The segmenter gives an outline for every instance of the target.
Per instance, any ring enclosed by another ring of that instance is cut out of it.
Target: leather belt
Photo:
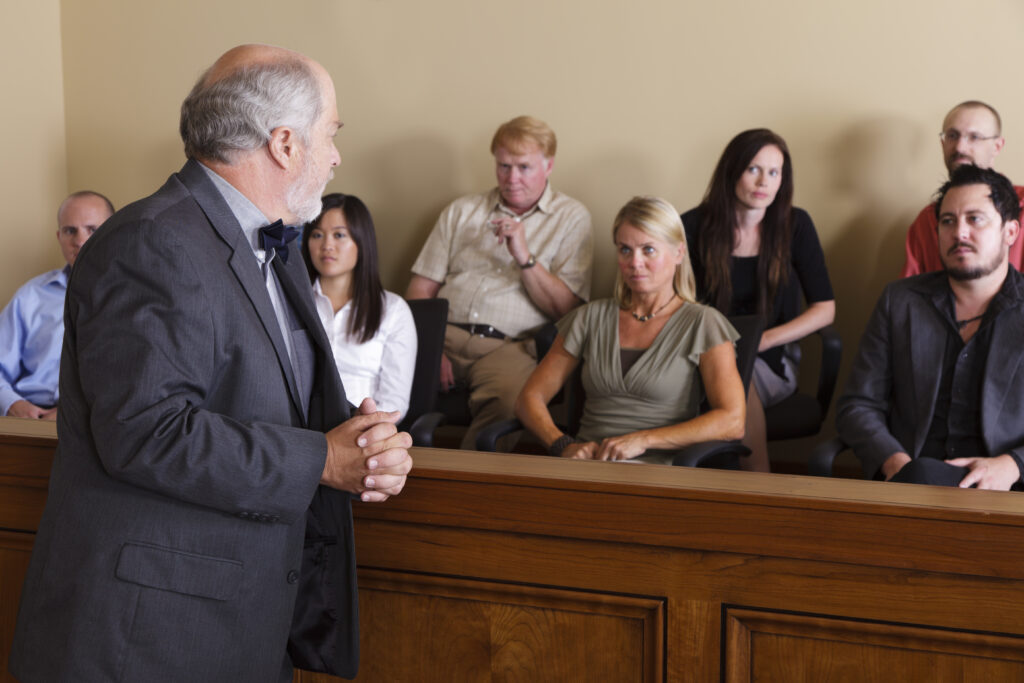
[[[484,337],[500,339],[504,340],[508,338],[504,333],[490,325],[459,323],[450,323],[451,324],[467,331],[472,335],[478,335]]]

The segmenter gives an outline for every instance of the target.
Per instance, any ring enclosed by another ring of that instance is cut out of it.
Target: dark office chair
[[[681,450],[674,460],[672,465],[690,467],[707,467],[721,469],[739,469],[739,457],[749,455],[749,449],[738,441],[710,441],[691,445]],[[745,393],[748,393],[754,365],[764,327],[764,320],[758,315],[729,316],[730,322],[740,335],[736,343],[737,366]]]
[[[828,477],[832,476],[833,465],[835,458],[850,447],[840,438],[836,437],[817,445],[811,453],[808,464],[808,474],[813,476]]]
[[[712,441],[691,445],[680,450],[672,464],[679,466],[697,467],[738,468],[739,456],[747,455],[750,451],[738,441]],[[729,317],[730,322],[741,335],[736,345],[738,369],[745,391],[749,385],[764,323],[758,315]],[[566,382],[565,392],[568,420],[562,431],[576,435],[585,398],[580,378],[581,363]],[[524,428],[518,420],[513,419],[490,425],[481,432],[477,440],[477,450],[494,452],[497,439],[504,435]]]
[[[434,387],[434,403],[431,411],[423,415],[422,420],[418,426],[418,434],[413,434],[414,443],[419,438],[422,442],[415,445],[432,446],[433,432],[441,425],[469,426],[473,418],[469,410],[469,389],[464,387],[458,387],[445,391],[439,391],[439,370],[440,360],[438,356],[438,367]],[[544,356],[554,342],[557,332],[555,324],[549,322],[538,329],[534,336],[538,360]],[[441,341],[441,351],[443,351],[444,330],[448,320],[444,319],[440,327]]]
[[[417,353],[408,411],[399,427],[399,431],[409,431],[415,446],[431,446],[435,424],[429,414],[433,411],[439,385],[440,359],[443,352],[448,303],[447,299],[420,299],[407,301],[413,316],[417,334]]]
[[[839,334],[830,324],[817,332],[822,344],[821,357],[821,364],[818,376],[817,390],[815,395],[799,391],[773,406],[765,410],[767,437],[769,441],[806,437],[818,434],[828,413],[838,376],[842,352],[842,344]]]

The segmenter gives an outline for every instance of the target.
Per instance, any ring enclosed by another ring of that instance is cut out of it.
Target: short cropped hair
[[[105,204],[111,216],[115,213],[115,208],[111,201],[104,195],[98,192],[90,190],[81,190],[68,195],[61,203],[58,209],[57,215],[58,225],[60,221],[60,215],[63,210],[70,201],[76,199],[90,197],[94,197],[99,199]]]
[[[557,148],[557,141],[555,133],[545,122],[530,116],[519,116],[502,124],[497,130],[492,138],[491,149],[492,154],[496,153],[498,148],[502,147],[515,154],[525,153],[531,145],[538,147],[545,158],[554,158]]]
[[[191,159],[208,159],[230,164],[237,153],[254,150],[269,142],[271,131],[281,126],[289,126],[296,130],[303,142],[308,144],[313,126],[322,114],[323,104],[321,89],[315,74],[308,64],[299,59],[285,59],[274,62],[246,65],[215,81],[208,82],[209,70],[202,75],[181,106],[180,131],[187,157]]]
[[[612,237],[614,242],[618,229],[627,222],[645,234],[674,246],[681,244],[686,247],[686,236],[679,212],[666,200],[651,196],[635,196],[620,209],[613,223]],[[673,282],[674,292],[685,301],[691,303],[695,302],[695,280],[688,252],[685,253],[681,264],[677,266]],[[627,308],[632,305],[632,292],[623,280],[621,269],[617,272],[614,293],[615,298],[621,308]]]
[[[988,110],[994,117],[996,124],[996,135],[1001,135],[1001,117],[995,108],[984,102],[977,100],[967,100],[956,105],[948,112],[945,118],[947,118],[956,110],[964,108],[982,108]]]
[[[995,208],[1004,223],[1011,220],[1019,220],[1021,212],[1020,200],[1012,183],[1007,177],[991,169],[978,167],[972,164],[964,164],[955,168],[948,181],[941,186],[937,193],[935,205],[935,214],[937,219],[940,215],[942,202],[949,190],[956,187],[983,184],[989,187],[989,196]]]

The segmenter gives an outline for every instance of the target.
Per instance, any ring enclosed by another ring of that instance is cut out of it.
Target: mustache
[[[960,248],[964,248],[976,253],[976,249],[970,244],[966,242],[958,240],[951,247],[947,252],[947,255],[952,255],[954,251]]]

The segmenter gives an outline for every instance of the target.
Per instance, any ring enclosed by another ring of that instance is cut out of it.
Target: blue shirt
[[[0,415],[7,415],[12,404],[23,399],[41,407],[49,408],[57,405],[59,369],[64,330],[64,305],[69,267],[36,276],[20,288],[0,315]]]

